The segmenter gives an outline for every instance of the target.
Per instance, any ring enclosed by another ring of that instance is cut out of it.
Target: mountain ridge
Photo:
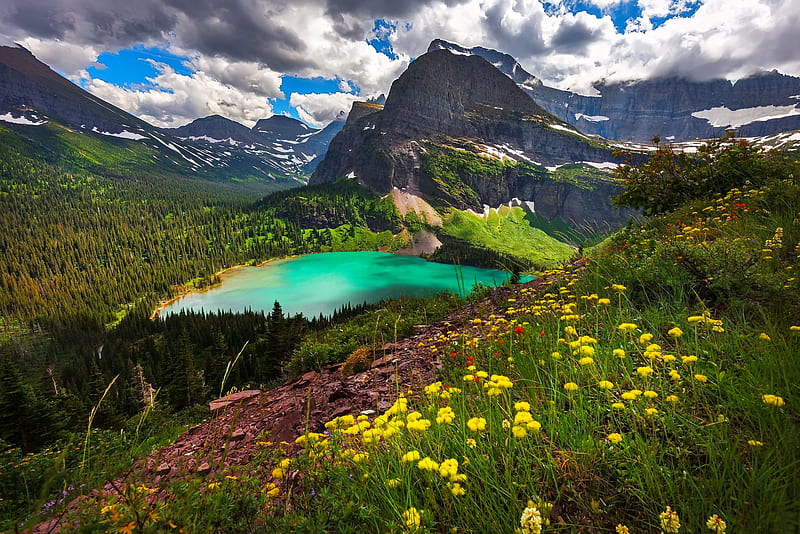
[[[699,82],[677,77],[664,77],[647,80],[612,83],[597,82],[594,87],[600,96],[588,96],[547,86],[524,70],[513,57],[494,50],[478,47],[469,48],[438,39],[431,42],[428,50],[449,49],[461,54],[484,57],[513,79],[547,111],[585,132],[620,141],[647,142],[655,136],[671,141],[684,141],[719,137],[729,128],[735,129],[740,136],[764,136],[800,129],[800,78],[773,71],[755,74],[734,82],[721,79]],[[526,75],[540,83],[519,81]]]

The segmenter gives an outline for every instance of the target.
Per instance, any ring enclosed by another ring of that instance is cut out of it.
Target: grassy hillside
[[[418,358],[441,356],[443,364],[439,380],[416,391],[395,391],[385,413],[345,415],[326,423],[324,433],[307,432],[293,444],[273,444],[267,435],[251,465],[207,478],[196,478],[153,487],[133,486],[119,496],[83,506],[79,518],[84,527],[109,530],[180,528],[191,531],[248,530],[319,532],[788,532],[800,530],[800,482],[796,476],[800,443],[800,284],[795,272],[800,268],[800,183],[790,165],[782,177],[689,201],[676,210],[630,227],[609,241],[586,262],[548,273],[554,281],[539,291],[515,287],[501,303],[474,312],[470,318],[418,347]],[[141,496],[157,492],[163,497],[153,502]]]
[[[443,230],[445,234],[511,256],[525,259],[538,266],[553,266],[569,258],[573,253],[572,247],[530,224],[527,212],[519,207],[502,206],[498,209],[490,209],[487,217],[482,217],[471,212],[451,209],[448,215],[443,218]]]

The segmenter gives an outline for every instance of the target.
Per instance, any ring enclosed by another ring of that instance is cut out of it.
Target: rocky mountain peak
[[[441,49],[432,51],[420,57],[393,83],[385,104],[383,114],[397,120],[409,123],[418,128],[440,130],[446,129],[463,120],[466,113],[478,110],[497,110],[515,114],[546,115],[545,111],[540,107],[510,79],[487,61],[479,56],[455,54],[447,50]]]
[[[435,39],[429,45],[428,52],[443,49],[459,55],[474,55],[482,57],[518,84],[533,87],[541,86],[543,82],[525,70],[514,57],[508,54],[491,49],[480,47],[467,48],[460,45],[439,39]]]
[[[304,123],[294,118],[282,115],[274,115],[265,119],[260,119],[253,128],[253,131],[259,134],[280,138],[293,138],[305,134],[313,133],[316,129],[311,128]]]

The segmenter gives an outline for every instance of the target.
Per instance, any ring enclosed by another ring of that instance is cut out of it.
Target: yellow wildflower
[[[477,432],[486,430],[486,425],[487,423],[485,418],[479,417],[473,417],[467,421],[467,425],[469,429],[473,432]]]
[[[623,332],[629,332],[636,329],[637,325],[634,323],[623,323],[618,326],[619,330]]]
[[[597,304],[602,306],[606,306],[610,305],[611,302],[610,299],[606,298],[600,298],[597,300]]]
[[[541,512],[529,502],[529,506],[524,509],[520,521],[521,530],[522,534],[541,534],[542,530],[542,519]]]
[[[706,375],[700,374],[695,374],[694,377],[696,380],[702,383],[706,383],[708,381],[708,377]]]
[[[417,465],[419,469],[423,470],[434,471],[438,471],[439,467],[439,464],[431,459],[430,457],[426,457],[419,461]]]
[[[717,514],[713,514],[708,520],[706,524],[709,530],[713,531],[716,534],[721,534],[725,532],[727,525],[725,521],[720,518]]]
[[[598,383],[598,387],[602,389],[609,390],[613,389],[614,385],[613,383],[607,380],[603,380]]]
[[[650,416],[654,416],[658,414],[658,410],[656,408],[648,407],[650,408],[645,408],[645,410],[646,414]]]
[[[585,357],[584,357],[579,360],[579,364],[582,366],[590,365],[594,363],[594,359],[588,356],[587,356]],[[592,348],[590,347],[584,347],[587,348]]]
[[[771,341],[771,339],[769,335],[763,332],[759,334],[759,339],[763,341]]]
[[[784,406],[785,402],[782,397],[770,394],[766,394],[761,396],[764,403],[770,405],[778,407]]]
[[[448,483],[448,487],[450,488],[451,493],[455,496],[460,496],[465,495],[466,492],[461,485],[462,484],[455,482],[457,483]]]
[[[404,462],[410,463],[411,462],[418,461],[421,457],[419,452],[417,450],[413,450],[406,453],[401,457],[401,461]]]
[[[642,366],[637,368],[637,373],[644,377],[647,377],[655,371],[649,366]]]
[[[419,527],[421,522],[421,518],[420,514],[416,508],[412,507],[403,512],[402,517],[405,523],[406,527],[410,530],[414,530]]]
[[[262,492],[266,494],[268,498],[272,498],[276,497],[280,494],[280,490],[278,486],[273,483],[269,483],[263,488]]]
[[[614,409],[619,410],[625,409],[625,407],[624,403],[619,402],[615,402],[610,406]]]
[[[472,438],[468,438],[466,441],[467,445],[471,448],[475,448],[477,445],[477,444],[476,440]]]
[[[624,350],[617,348],[619,349],[615,349],[612,351],[613,355],[621,359],[626,357],[624,356],[626,355]]]
[[[524,427],[516,425],[512,427],[512,432],[514,437],[517,438],[521,438],[526,437],[527,433]]]
[[[455,415],[451,407],[447,406],[439,409],[437,414],[436,421],[439,424],[449,424],[454,421]]]
[[[611,289],[615,291],[624,291],[627,289],[626,286],[619,284],[612,284]]]
[[[752,440],[748,440],[748,444],[753,447],[759,447],[763,446],[763,442],[756,440],[750,439]]]
[[[667,506],[665,511],[659,515],[662,530],[668,533],[674,534],[678,533],[680,526],[680,520],[677,512],[673,511],[670,506]]]
[[[443,460],[443,462],[439,465],[439,472],[442,477],[447,478],[451,478],[457,476],[458,465],[458,461],[454,458]]]
[[[575,391],[579,389],[579,387],[576,383],[572,382],[568,382],[564,384],[563,388],[567,391]]]
[[[607,437],[608,440],[613,443],[616,444],[620,443],[623,439],[623,436],[619,433],[609,433]]]
[[[516,402],[514,405],[514,409],[517,411],[529,412],[530,410],[530,405],[529,403],[524,401],[519,401],[521,402]]]
[[[682,359],[682,363],[688,366],[690,366],[696,362],[698,361],[698,360],[697,356],[691,355],[687,356],[683,356]]]
[[[386,485],[391,488],[396,488],[400,486],[401,482],[399,478],[394,478],[387,480]]]
[[[679,328],[678,327],[674,327],[668,331],[668,335],[673,336],[671,337],[677,338],[681,337],[683,335],[683,331]]]
[[[666,397],[665,400],[672,403],[676,402],[680,399],[679,398],[678,396],[673,394]]]
[[[643,395],[648,398],[651,399],[658,397],[658,393],[654,391],[650,390],[646,390],[648,391],[644,391]]]
[[[630,532],[629,528],[627,526],[620,524],[618,524],[615,529],[616,534],[629,534]]]
[[[643,345],[647,345],[648,344],[652,341],[653,337],[653,335],[649,333],[644,333],[639,336],[639,343]]]
[[[423,432],[427,430],[431,425],[430,420],[424,419],[417,419],[406,422],[406,426],[409,430],[419,432]]]

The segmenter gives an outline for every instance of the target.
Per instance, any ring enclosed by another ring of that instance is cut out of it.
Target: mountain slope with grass
[[[686,180],[704,178],[723,189],[697,188],[675,208],[631,226],[596,248],[588,259],[548,273],[530,284],[499,289],[492,297],[420,330],[410,341],[386,343],[366,370],[346,376],[333,366],[297,378],[283,389],[292,406],[294,432],[263,432],[248,415],[264,409],[256,399],[229,410],[189,434],[95,496],[69,508],[55,520],[101,530],[177,528],[214,531],[224,525],[271,531],[491,532],[793,532],[800,528],[800,484],[796,476],[800,429],[800,282],[800,190],[798,162],[747,152],[736,184],[712,167],[730,146],[713,148],[714,158],[682,171]],[[182,469],[169,458],[196,465],[218,447],[188,446],[192,443],[222,443],[236,461],[208,461],[209,469]],[[659,166],[639,170],[632,190],[662,176]],[[411,361],[436,369],[435,378]],[[767,158],[774,173],[761,173]],[[359,384],[372,384],[368,399]]]

